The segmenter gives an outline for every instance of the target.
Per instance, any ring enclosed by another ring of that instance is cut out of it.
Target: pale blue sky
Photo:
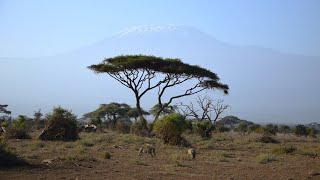
[[[320,0],[240,0],[236,1],[190,0],[164,0],[154,1],[146,0],[126,1],[122,0],[110,1],[86,1],[58,0],[54,1],[42,0],[0,0],[0,57],[33,57],[49,55],[70,51],[79,47],[91,44],[109,36],[127,27],[138,25],[161,25],[168,24],[193,26],[209,34],[222,41],[238,45],[256,45],[299,54],[320,56]]]

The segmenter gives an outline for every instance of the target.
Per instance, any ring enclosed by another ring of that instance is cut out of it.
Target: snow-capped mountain
[[[138,26],[126,29],[110,37],[89,46],[80,48],[74,51],[54,56],[34,59],[0,59],[1,90],[0,97],[1,103],[10,104],[9,109],[17,113],[25,113],[29,114],[41,107],[45,112],[55,105],[60,105],[70,108],[79,115],[92,110],[99,104],[114,101],[126,102],[135,105],[131,92],[106,76],[95,74],[85,67],[101,61],[105,58],[125,54],[145,54],[166,57],[177,57],[190,64],[197,64],[212,70],[220,76],[222,82],[230,85],[230,95],[223,97],[232,108],[230,113],[251,121],[278,122],[312,122],[319,119],[320,96],[318,93],[320,89],[319,78],[320,58],[282,53],[271,49],[256,47],[230,45],[219,41],[213,37],[195,28],[184,26]],[[157,102],[150,96],[143,100],[146,109]],[[213,96],[221,96],[216,91]]]

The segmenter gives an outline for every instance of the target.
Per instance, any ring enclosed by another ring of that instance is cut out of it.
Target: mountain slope
[[[20,60],[6,59],[0,60],[0,75],[3,77],[0,96],[1,102],[9,104],[12,112],[26,113],[30,114],[38,108],[42,108],[46,111],[55,105],[61,105],[72,109],[79,114],[87,112],[95,108],[99,104],[114,101],[127,102],[134,106],[134,100],[130,91],[118,85],[118,83],[105,76],[92,73],[86,67],[94,63],[100,62],[104,58],[124,54],[150,54],[165,57],[177,57],[191,64],[197,64],[212,70],[220,76],[221,82],[229,84],[231,89],[230,95],[224,97],[226,102],[232,106],[231,113],[248,120],[270,122],[284,122],[315,121],[319,120],[320,114],[318,110],[320,106],[320,98],[318,92],[320,91],[319,78],[320,58],[281,53],[270,49],[255,47],[240,47],[223,43],[208,35],[194,28],[183,26],[141,26],[127,29],[111,37],[89,46],[67,53],[54,56],[29,60],[25,59]],[[151,97],[142,100],[146,108],[157,102]],[[222,95],[215,92],[214,96]]]

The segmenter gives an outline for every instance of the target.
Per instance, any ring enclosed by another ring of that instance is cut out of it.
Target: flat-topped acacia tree
[[[191,65],[184,63],[179,59],[164,58],[144,55],[128,55],[124,56],[118,56],[111,58],[107,58],[98,64],[87,67],[97,73],[106,73],[120,83],[133,91],[136,99],[136,107],[138,110],[142,123],[146,128],[146,121],[143,116],[143,112],[141,108],[141,98],[148,92],[157,88],[158,94],[158,99],[159,110],[155,117],[155,121],[164,109],[171,104],[174,100],[185,96],[189,96],[198,93],[207,89],[217,89],[222,90],[226,95],[229,89],[228,85],[220,83],[217,75],[209,70],[200,67],[196,65]],[[164,103],[164,94],[169,89],[185,83],[189,85],[182,93],[171,97]]]
[[[7,105],[1,105],[0,103],[0,113],[9,114],[11,114],[11,111],[8,111],[6,108],[9,106]]]

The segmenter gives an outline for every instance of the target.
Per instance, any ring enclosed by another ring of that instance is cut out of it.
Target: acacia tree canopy
[[[129,88],[134,92],[136,99],[136,106],[139,112],[141,118],[146,123],[141,110],[140,99],[148,92],[158,87],[158,100],[159,110],[155,118],[156,119],[166,107],[170,105],[174,99],[195,94],[207,89],[217,89],[222,90],[226,95],[229,89],[228,85],[220,83],[217,75],[209,70],[200,67],[196,65],[191,65],[184,63],[179,59],[165,58],[143,55],[127,55],[123,56],[117,56],[112,58],[108,58],[98,64],[87,67],[97,73],[106,73],[123,85]],[[169,88],[182,84],[190,80],[195,80],[196,83],[191,87],[187,89],[183,93],[170,97],[168,101],[164,102],[163,96]]]
[[[1,105],[0,103],[0,113],[9,114],[11,114],[11,111],[8,111],[6,108],[9,106],[7,105]]]
[[[139,113],[137,109],[138,108],[131,108],[130,105],[124,103],[120,103],[112,102],[108,104],[102,104],[95,110],[84,115],[84,117],[87,117],[97,119],[101,122],[106,120],[114,125],[115,125],[118,119],[123,118],[133,118],[135,119],[139,117]],[[143,110],[142,111],[144,115],[149,115],[149,113]]]

